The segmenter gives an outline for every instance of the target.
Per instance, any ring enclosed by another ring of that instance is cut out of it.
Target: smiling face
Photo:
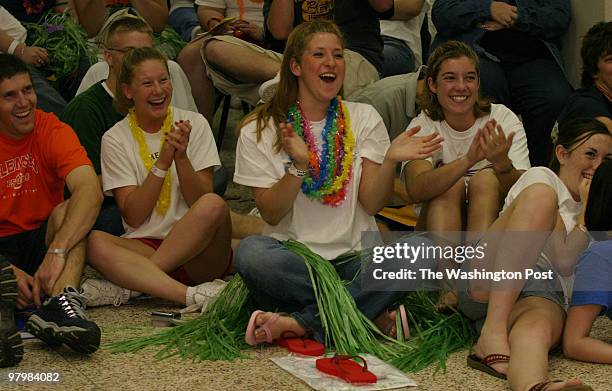
[[[579,186],[581,181],[585,178],[591,179],[599,165],[606,159],[612,159],[612,136],[603,134],[594,134],[579,145],[567,151],[561,144],[557,146],[555,152],[560,164],[559,176],[568,188],[571,194],[577,199],[579,192]]]
[[[6,78],[0,82],[0,132],[9,137],[15,139],[20,139],[32,132],[35,122],[35,114],[37,99],[30,76],[26,73],[19,73],[11,77]]]
[[[317,33],[312,35],[299,64],[294,58],[290,61],[291,72],[297,77],[299,91],[298,96],[301,102],[312,100],[326,104],[338,94],[343,84],[345,73],[345,63],[343,55],[343,49],[340,41],[336,35],[331,33]]]
[[[435,94],[444,114],[446,120],[457,118],[475,120],[474,111],[474,106],[478,100],[479,81],[476,67],[473,61],[467,57],[464,56],[456,58],[450,58],[442,62],[438,73],[434,81],[431,77],[427,80],[430,91]]]
[[[163,121],[166,115],[167,109],[170,104],[173,90],[166,66],[161,60],[155,59],[149,59],[143,61],[134,68],[133,78],[129,84],[123,84],[123,91],[126,97],[133,101],[136,113],[141,123],[151,121],[156,122],[159,120]]]

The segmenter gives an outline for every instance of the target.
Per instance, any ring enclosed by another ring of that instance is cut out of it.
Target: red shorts
[[[198,285],[188,274],[183,266],[181,266],[173,271],[167,274],[171,277],[177,281],[182,283],[187,286],[194,286]],[[133,238],[140,241],[155,250],[159,248],[163,241],[162,239],[144,238]],[[230,261],[223,273],[223,275],[219,278],[223,279],[228,275],[231,264],[231,260],[234,253],[230,247]]]

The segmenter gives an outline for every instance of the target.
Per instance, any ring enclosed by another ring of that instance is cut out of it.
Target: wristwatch
[[[292,163],[289,167],[287,171],[288,171],[288,173],[299,178],[303,178],[306,176],[307,172],[306,170],[301,170],[296,168],[294,164]]]
[[[150,171],[151,171],[152,174],[157,177],[163,179],[165,178],[168,172],[167,170],[163,170],[159,168],[155,165],[153,165]]]

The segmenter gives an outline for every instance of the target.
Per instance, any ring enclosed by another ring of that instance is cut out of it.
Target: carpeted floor
[[[54,349],[37,340],[27,340],[25,344],[25,356],[20,366],[0,370],[0,389],[73,390],[182,390],[229,390],[233,391],[308,390],[308,386],[275,365],[268,357],[287,354],[285,350],[274,347],[254,350],[248,353],[251,359],[231,362],[194,362],[176,357],[159,362],[153,357],[158,348],[148,348],[136,354],[113,354],[103,349],[89,356],[75,353],[65,346]],[[178,310],[176,305],[157,299],[144,299],[116,308],[111,306],[88,309],[87,314],[102,328],[102,344],[125,339],[132,336],[152,333],[156,330],[150,327],[150,312],[157,310]],[[431,367],[409,376],[417,382],[419,390],[467,390],[472,391],[507,390],[505,382],[469,368],[465,365],[467,350],[455,354],[448,360],[446,373]],[[551,379],[578,377],[598,391],[612,391],[612,372],[610,366],[576,362],[565,359],[557,355],[551,358]],[[62,378],[58,384],[42,384],[12,385],[6,381],[9,372],[58,372]],[[612,342],[612,322],[602,318],[597,323],[594,331],[596,336]]]
[[[283,349],[271,347],[248,352],[250,359],[231,362],[194,362],[176,357],[158,362],[154,357],[157,348],[149,348],[137,354],[112,354],[103,349],[90,356],[75,353],[66,347],[54,349],[37,340],[27,340],[25,344],[25,354],[22,363],[14,368],[0,369],[0,390],[16,389],[55,390],[227,390],[235,391],[308,390],[308,386],[275,365],[268,357],[287,354]],[[100,307],[87,310],[87,315],[101,327],[103,344],[155,331],[149,327],[151,311],[179,308],[170,303],[157,299],[144,299],[119,307]],[[448,361],[446,371],[438,370],[433,366],[410,376],[418,383],[418,390],[467,390],[471,391],[506,390],[507,386],[505,382],[468,368],[465,364],[468,351],[455,353]],[[598,391],[612,391],[612,366],[574,362],[557,355],[552,357],[550,367],[550,379],[563,379],[578,377]],[[241,111],[232,110],[221,154],[222,163],[233,173],[235,140],[234,128]],[[60,382],[47,384],[31,383],[16,385],[7,381],[9,373],[16,373],[57,372],[61,378]],[[250,193],[243,188],[230,184],[226,193],[231,209],[240,213],[247,213],[254,205]],[[594,335],[612,343],[612,322],[606,319],[599,319],[594,328]]]

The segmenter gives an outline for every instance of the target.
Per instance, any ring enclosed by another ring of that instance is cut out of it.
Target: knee
[[[49,216],[49,220],[48,224],[54,232],[61,226],[64,220],[66,213],[69,200],[66,200],[55,207]]]
[[[489,170],[483,170],[472,176],[468,185],[468,196],[471,202],[477,197],[491,197],[498,198],[500,189],[500,182],[494,173]]]
[[[261,255],[265,253],[268,247],[265,242],[272,239],[265,236],[255,235],[242,239],[235,250],[234,260],[237,271],[244,277],[250,275],[252,271],[260,270],[261,272],[262,264],[266,257]]]
[[[200,197],[191,207],[191,211],[197,216],[199,221],[219,223],[223,222],[225,220],[229,221],[230,219],[229,208],[223,199],[219,196],[213,193],[209,193]]]
[[[214,39],[210,39],[212,40],[207,41],[203,48],[204,55],[208,62],[215,65],[219,65],[222,59],[224,58],[226,50],[225,47],[225,43],[221,41]]]
[[[176,60],[183,69],[191,69],[201,64],[202,62],[201,55],[202,41],[198,41],[196,42],[187,44],[180,52]]]
[[[552,188],[546,185],[536,183],[525,188],[519,195],[516,200],[518,206],[525,212],[532,216],[532,221],[545,221],[550,222],[555,216],[558,209],[556,192]]]
[[[95,266],[100,259],[102,255],[106,251],[108,251],[107,242],[108,234],[104,232],[95,230],[89,234],[87,242],[87,257],[91,265]]]

